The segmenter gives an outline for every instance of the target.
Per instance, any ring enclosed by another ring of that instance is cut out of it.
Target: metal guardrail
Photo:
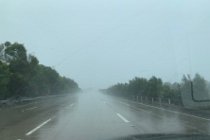
[[[34,101],[38,100],[42,100],[48,98],[52,98],[65,95],[66,94],[62,94],[58,95],[49,95],[34,97],[22,97],[18,99],[16,99],[12,98],[14,99],[0,100],[0,107],[5,106],[11,106],[17,104],[25,103]]]
[[[162,97],[156,98],[144,96],[133,96],[133,98],[130,98],[133,100],[139,102],[152,103],[161,105],[162,104],[174,105],[179,106],[183,106],[182,101],[178,100],[176,100],[169,98],[160,98]]]

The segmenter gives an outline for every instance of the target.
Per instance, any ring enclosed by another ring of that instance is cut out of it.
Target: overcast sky
[[[53,66],[59,73],[75,80],[83,88],[93,87],[96,88],[104,88],[117,82],[125,82],[136,76],[149,78],[153,75],[163,78],[164,81],[180,81],[182,74],[192,74],[197,72],[204,76],[210,80],[210,7],[210,0],[0,0],[0,43],[7,41],[23,43],[29,52],[37,56],[41,63],[49,66]]]

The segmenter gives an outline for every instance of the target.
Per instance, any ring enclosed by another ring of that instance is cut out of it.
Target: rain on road
[[[184,134],[182,133],[194,134],[198,133],[207,134],[210,132],[210,119],[196,116],[190,114],[173,111],[168,110],[127,100],[106,95],[96,91],[90,91],[77,94],[57,96],[42,100],[37,101],[23,105],[7,108],[0,110],[0,139],[5,140],[71,140],[96,140],[101,139],[108,140],[126,136],[138,134],[173,133]]]

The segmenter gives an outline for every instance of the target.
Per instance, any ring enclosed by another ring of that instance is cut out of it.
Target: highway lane
[[[14,140],[24,137],[26,132],[41,122],[46,120],[47,118],[52,117],[59,112],[61,108],[65,108],[70,102],[72,103],[77,102],[77,96],[73,94],[74,95],[64,95],[48,97],[46,100],[45,98],[31,102],[27,104],[14,106],[6,108],[2,108],[0,111],[0,140]]]
[[[141,128],[142,131],[146,133],[176,133],[181,134],[210,134],[210,118],[202,117],[199,116],[177,111],[174,111],[150,105],[124,99],[120,99],[116,97],[111,97],[114,98],[111,103],[117,110],[121,109],[121,112],[124,112],[124,116],[125,115],[134,123],[137,128]],[[122,105],[126,106],[124,107],[126,108],[122,108]]]
[[[131,101],[102,94],[93,90],[92,92],[81,93],[77,95],[73,95],[57,97],[36,102],[21,106],[1,110],[0,135],[0,139],[5,140],[96,140],[101,139],[107,140],[130,135],[141,134],[167,133],[186,134],[195,134],[199,133],[204,134],[210,134],[210,119],[199,117],[192,115],[179,112],[176,112]]]

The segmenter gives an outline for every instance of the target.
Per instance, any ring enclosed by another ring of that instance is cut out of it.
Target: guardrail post
[[[162,102],[161,98],[159,98],[159,99],[159,103],[161,106]]]
[[[139,97],[137,95],[137,103],[139,101]]]
[[[171,102],[170,97],[168,100],[168,103],[170,106]]]

